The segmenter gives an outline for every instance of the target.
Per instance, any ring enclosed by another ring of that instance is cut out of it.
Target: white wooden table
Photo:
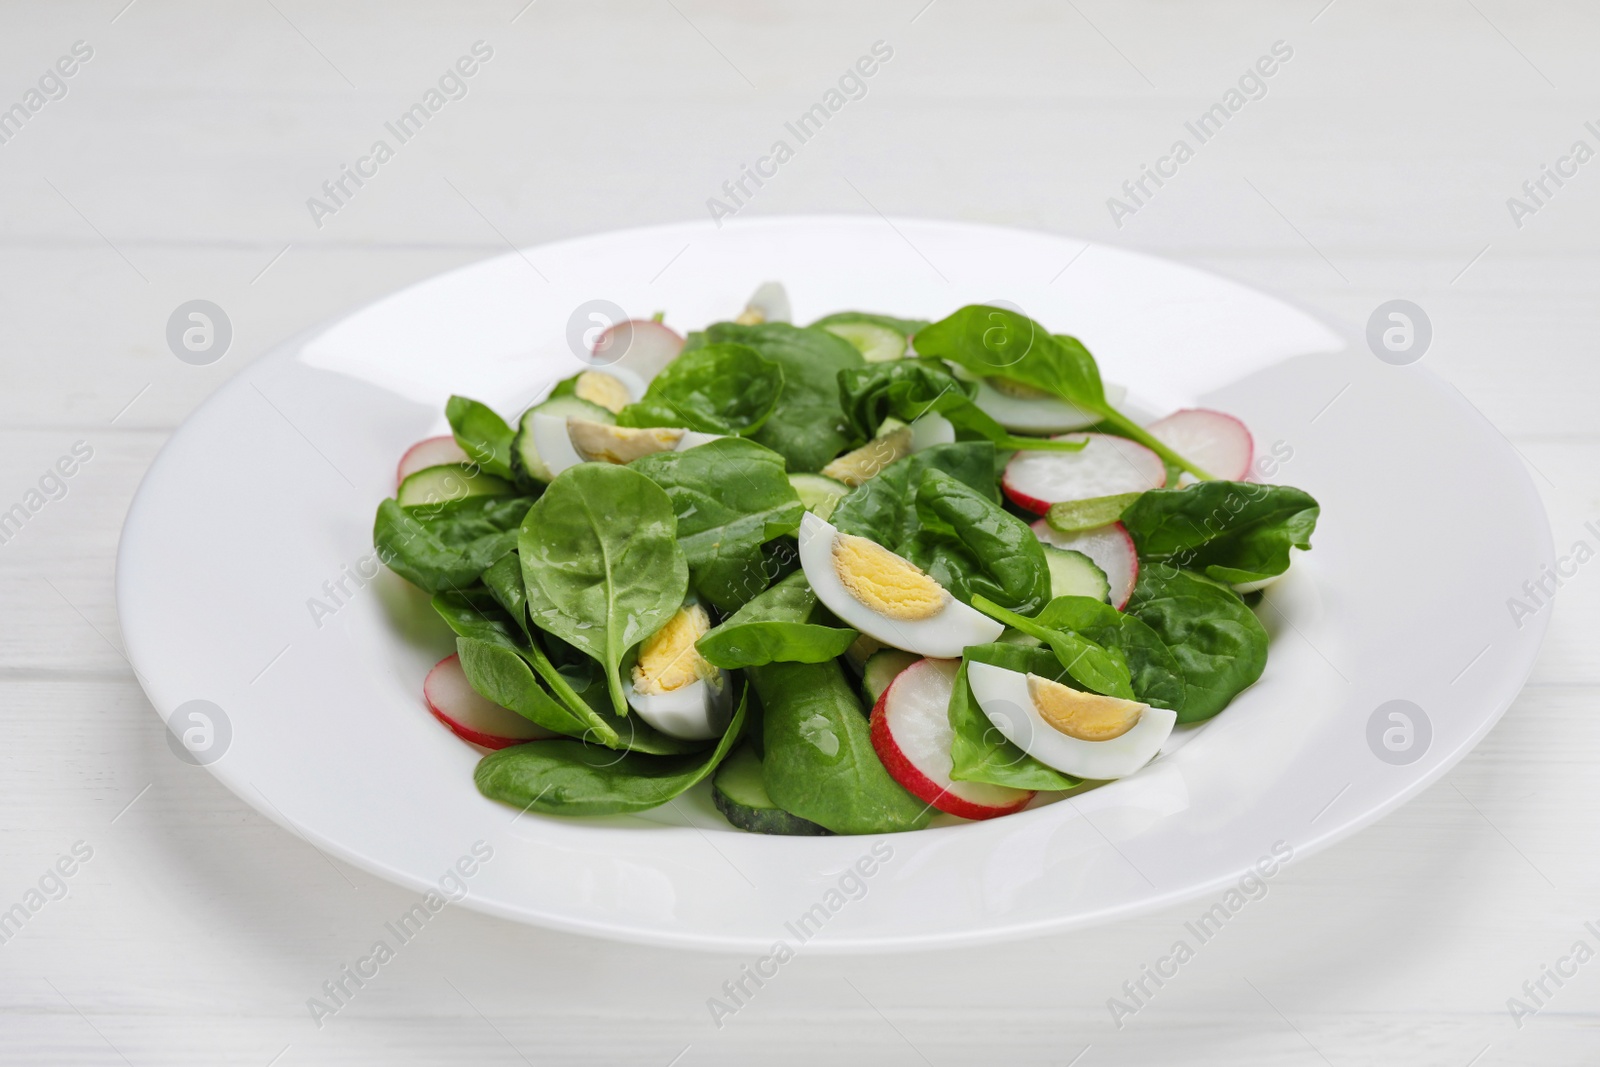
[[[724,0],[324,5],[301,0],[95,2],[0,6],[0,109],[25,96],[79,40],[88,50],[0,147],[0,511],[21,501],[78,441],[93,454],[0,550],[0,910],[22,900],[75,845],[93,854],[0,950],[0,1061],[18,1064],[804,1063],[1589,1064],[1600,1058],[1600,962],[1583,966],[1519,1027],[1506,1008],[1600,918],[1600,569],[1584,568],[1557,595],[1548,642],[1527,689],[1479,750],[1424,796],[1352,840],[1291,867],[1121,1030],[1105,1002],[1180,935],[1189,907],[1104,929],[994,948],[865,959],[800,958],[720,1031],[704,1006],[739,960],[579,940],[452,909],[320,1030],[305,1003],[409,895],[322,857],[172,754],[119,648],[112,578],[120,522],[143,471],[170,431],[219,384],[281,338],[402,285],[523,243],[692,217],[880,39],[894,50],[866,87],[751,199],[744,212],[847,211],[975,219],[1080,234],[1182,258],[1272,289],[1358,326],[1381,301],[1404,296],[1425,307],[1437,334],[1427,358],[1501,429],[1530,463],[1563,547],[1599,516],[1600,162],[1559,164],[1600,115],[1600,11],[1580,4],[1443,3],[1015,3],[747,4]],[[494,51],[454,99],[318,227],[306,205],[480,39]],[[1137,210],[1114,220],[1106,201],[1158,157],[1280,40],[1293,56]],[[235,328],[227,357],[206,368],[179,363],[163,336],[172,309],[195,297],[221,304]],[[1578,171],[1532,203],[1522,189],[1546,164]],[[1513,195],[1538,209],[1512,218]]]

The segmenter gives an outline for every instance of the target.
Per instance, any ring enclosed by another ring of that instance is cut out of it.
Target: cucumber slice
[[[825,330],[851,343],[868,363],[887,362],[901,358],[905,355],[907,344],[905,336],[883,325],[861,321],[832,323],[824,326]]]
[[[872,656],[884,647],[883,643],[862,632],[857,638],[846,650],[843,657],[852,671],[859,675],[864,671],[866,663]]]
[[[1049,526],[1062,533],[1080,532],[1119,521],[1123,512],[1142,495],[1139,491],[1121,494],[1061,502],[1051,504],[1046,515]],[[1169,471],[1169,484],[1175,484],[1176,476]]]
[[[894,648],[884,648],[871,655],[866,662],[863,672],[863,687],[868,697],[869,703],[875,705],[881,695],[900,672],[923,657]]]
[[[747,742],[742,745],[719,766],[713,780],[713,799],[716,806],[732,825],[747,832],[794,836],[825,836],[830,832],[816,824],[793,815],[776,806],[771,800],[764,784],[762,762]]]
[[[806,510],[814,513],[824,520],[829,518],[840,499],[850,492],[850,488],[835,480],[819,474],[799,473],[788,476],[791,485],[795,490]]]
[[[402,507],[433,506],[451,503],[477,496],[504,495],[514,492],[512,484],[504,479],[484,473],[473,464],[447,464],[424,468],[408,476],[399,486],[396,499]]]
[[[1071,596],[1083,596],[1109,602],[1110,583],[1106,574],[1089,556],[1075,550],[1059,548],[1049,544],[1042,544],[1050,574],[1052,597]]]
[[[512,447],[512,465],[514,471],[539,482],[548,483],[554,477],[539,456],[533,439],[532,426],[534,414],[542,414],[565,418],[573,416],[609,425],[615,425],[615,415],[605,408],[566,392],[551,397],[531,407],[521,416]],[[558,388],[567,384],[563,382]]]

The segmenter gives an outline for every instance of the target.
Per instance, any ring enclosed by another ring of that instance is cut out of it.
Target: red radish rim
[[[1080,552],[1087,556],[1106,574],[1109,582],[1112,576],[1103,563],[1079,547],[1061,543],[1065,539],[1112,530],[1119,534],[1126,548],[1126,556],[1130,563],[1125,592],[1120,601],[1112,600],[1112,606],[1119,610],[1124,610],[1136,586],[1140,569],[1136,545],[1127,529],[1120,521],[1071,534],[1063,534],[1050,527],[1047,519],[1040,519],[1030,526],[1038,539],[1055,547]]]
[[[426,446],[432,446],[439,442],[448,442],[456,447],[457,451],[461,453],[464,462],[470,459],[451,435],[439,435],[416,442],[405,451],[397,464],[396,473],[396,483],[397,487],[410,474],[429,466],[442,465],[438,463],[429,463],[407,470],[407,461],[411,455]]]
[[[432,715],[459,737],[479,746],[493,750],[501,749],[515,745],[550,739],[554,735],[528,720],[529,727],[540,731],[539,736],[524,738],[512,738],[477,730],[456,719],[437,705],[429,691],[429,683],[440,670],[460,672],[462,684],[467,684],[464,672],[459,663],[459,654],[453,653],[440,661],[430,670],[423,683],[424,702]],[[506,709],[511,716],[518,713]]]
[[[886,702],[896,683],[918,664],[914,663],[897,674],[875,703],[870,716],[869,731],[874,751],[892,778],[916,798],[944,813],[971,820],[980,821],[1014,813],[1025,807],[1037,795],[1032,791],[1020,791],[1025,795],[1014,804],[1000,807],[981,805],[958,796],[933,781],[906,756],[894,739],[888,724]]]
[[[1001,477],[1001,488],[1006,497],[1018,506],[1033,513],[1041,515],[1048,511],[1050,504],[1063,501],[1049,501],[1034,497],[1016,488],[1012,481],[1012,467],[1031,453],[1018,451],[1008,463]],[[1051,441],[1086,437],[1111,439],[1121,443],[1112,447],[1117,448],[1130,446],[1149,454],[1155,461],[1155,467],[1160,471],[1160,481],[1152,485],[1144,486],[1145,490],[1164,487],[1167,481],[1166,466],[1157,453],[1137,441],[1111,434],[1071,432],[1050,437]],[[1031,455],[1069,461],[1081,453],[1050,453],[1036,452]],[[1061,500],[1085,499],[1078,497],[1068,497]],[[1121,491],[1145,491],[1130,489]]]
[[[686,338],[664,324],[653,319],[644,320],[628,319],[608,327],[597,336],[591,350],[589,363],[600,369],[623,362],[632,350],[632,343],[620,354],[614,357],[602,356],[601,352],[612,335],[626,326],[635,332],[645,329],[664,332],[676,341],[676,346],[673,352],[660,362],[662,366],[676,356],[686,342]]]
[[[1255,447],[1253,435],[1246,424],[1236,416],[1213,409],[1201,408],[1185,408],[1179,409],[1148,425],[1145,429],[1155,435],[1155,428],[1182,415],[1198,414],[1223,419],[1235,424],[1242,435],[1245,443],[1245,456],[1243,468],[1237,475],[1230,476],[1214,471],[1195,461],[1201,467],[1214,476],[1220,478],[1239,481],[1246,480],[1251,472],[1255,456]],[[1194,461],[1191,456],[1184,455],[1184,458]]]

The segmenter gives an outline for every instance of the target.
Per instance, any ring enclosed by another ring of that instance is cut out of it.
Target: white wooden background
[[[1439,785],[1374,828],[1289,870],[1121,1031],[1104,1002],[1180,934],[1191,907],[1108,928],[987,949],[861,959],[800,958],[720,1032],[704,1006],[738,960],[580,940],[451,909],[320,1031],[304,1002],[410,894],[327,860],[173,756],[119,649],[112,579],[120,521],[145,467],[172,429],[219,384],[279,339],[397,287],[520,244],[701,215],[705,201],[880,38],[895,54],[854,101],[759,193],[749,212],[882,212],[1000,222],[1100,238],[1184,259],[1261,285],[1359,325],[1380,301],[1405,296],[1426,308],[1437,335],[1426,362],[1457,385],[1527,458],[1563,547],[1599,516],[1600,161],[1587,164],[1518,228],[1505,203],[1600,120],[1600,13],[1593,5],[1496,0],[1160,3],[910,0],[868,4],[686,0],[322,4],[304,0],[0,4],[0,107],[9,106],[79,39],[94,55],[0,152],[0,511],[17,501],[80,439],[94,457],[0,554],[0,909],[19,899],[74,841],[95,850],[69,889],[0,950],[0,1061],[18,1064],[808,1063],[939,1064],[1591,1064],[1600,1059],[1600,963],[1590,962],[1519,1029],[1505,1004],[1600,918],[1600,567],[1584,569],[1558,594],[1550,636],[1528,687],[1486,742]],[[495,49],[464,100],[451,104],[335,217],[313,226],[304,201],[479,38]],[[1294,58],[1138,215],[1115,227],[1104,202],[1280,39]],[[213,367],[180,364],[163,340],[168,313],[193,297],[217,301],[235,324],[233,349]]]

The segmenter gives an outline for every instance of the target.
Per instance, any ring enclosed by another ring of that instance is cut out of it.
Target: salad
[[[1191,408],[1142,425],[1118,409],[1124,391],[1105,383],[1085,346],[1003,306],[969,305],[936,322],[845,311],[796,327],[781,287],[768,283],[737,318],[680,336],[656,320],[619,322],[599,336],[585,368],[509,422],[486,405],[457,395],[445,408],[453,436],[423,440],[403,456],[396,496],[379,504],[373,533],[381,560],[427,593],[458,643],[423,683],[427,707],[458,736],[487,750],[474,775],[481,794],[525,811],[574,816],[637,812],[667,803],[709,778],[715,805],[736,828],[775,835],[861,834],[921,829],[937,814],[984,820],[1134,773],[1159,754],[1177,725],[1209,720],[1263,673],[1269,640],[1251,605],[1309,544],[1320,509],[1307,492],[1254,479],[1276,470],[1235,417]]]

